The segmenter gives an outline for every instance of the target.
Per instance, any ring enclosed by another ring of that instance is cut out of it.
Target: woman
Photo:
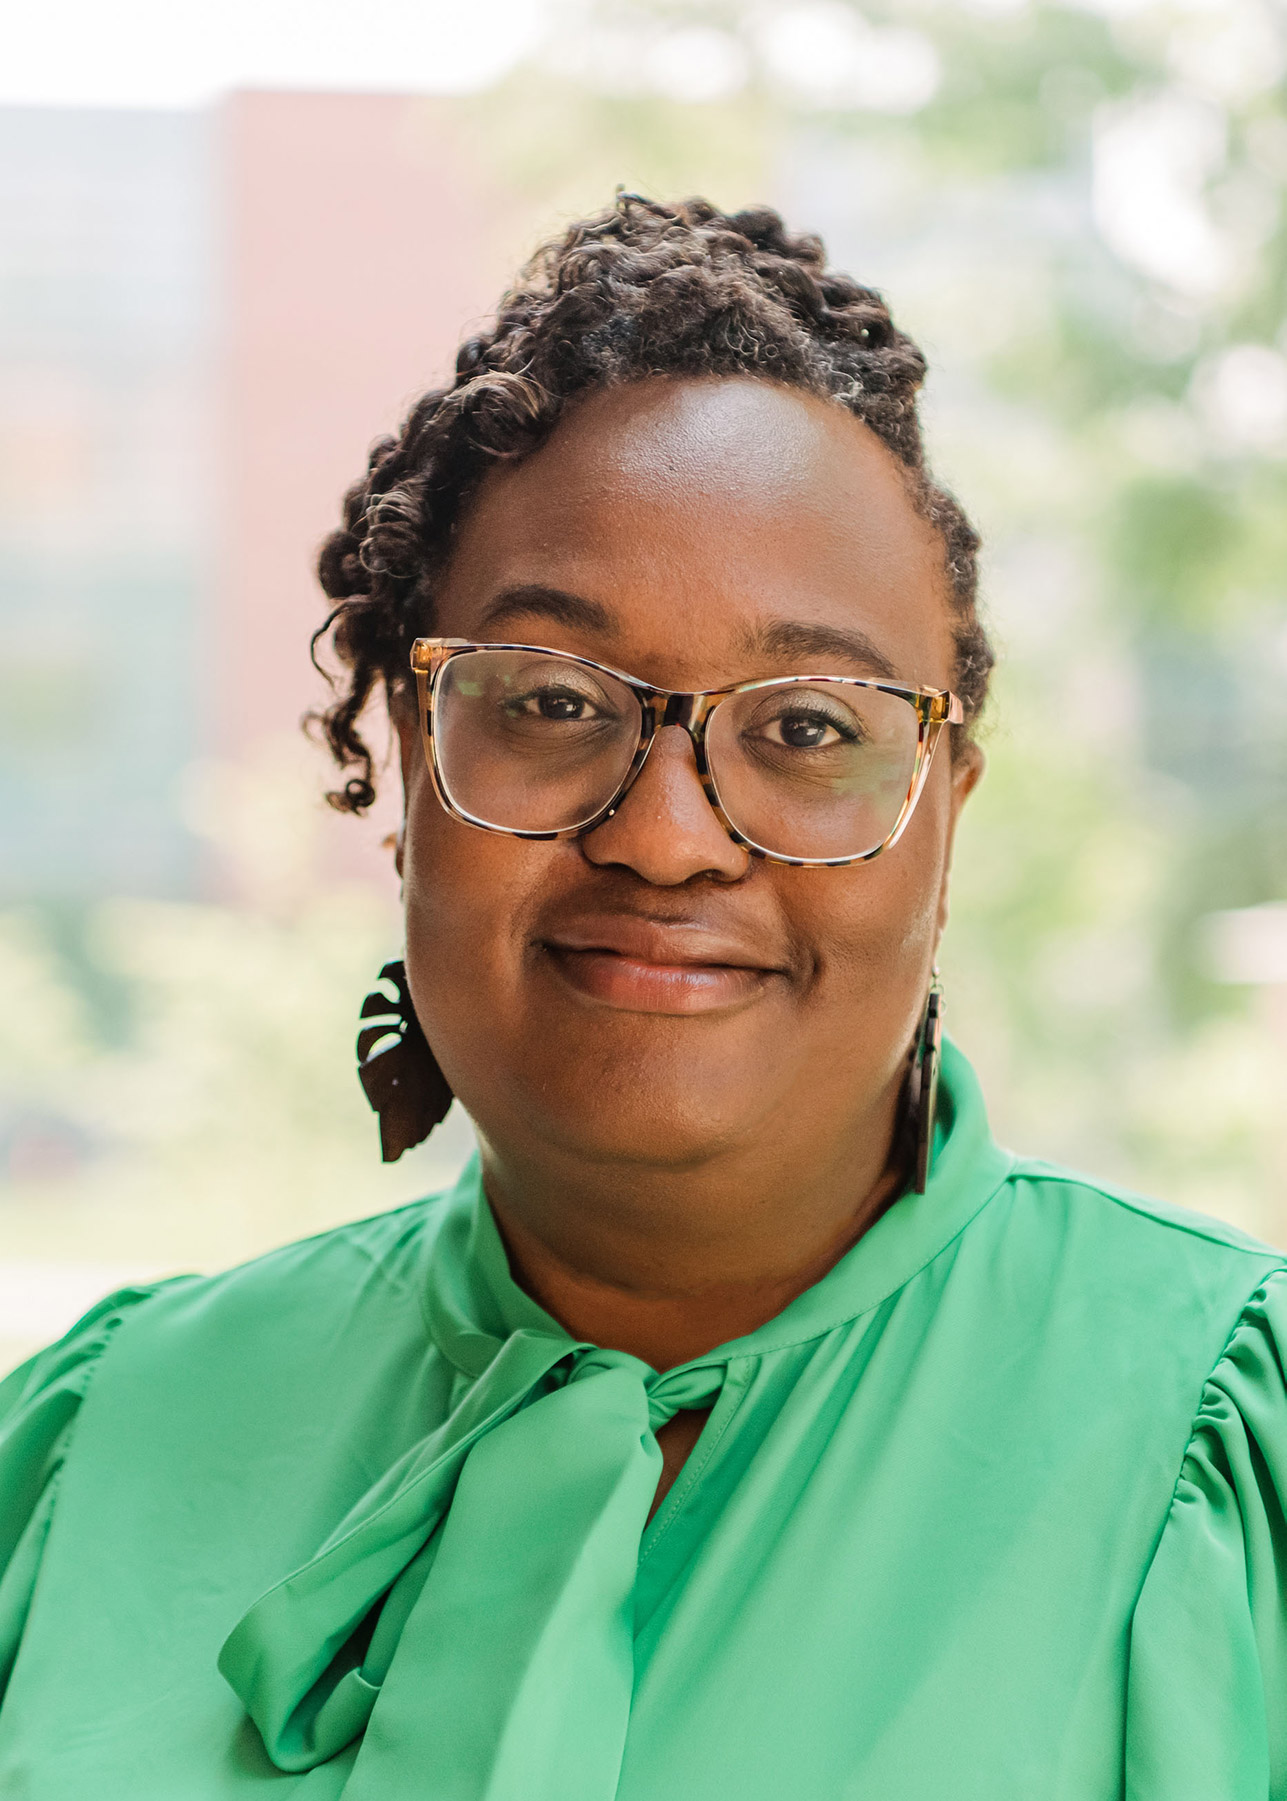
[[[38,1801],[212,1801],[256,1793],[425,1801],[1034,1801],[1250,1801],[1287,1794],[1284,1259],[1232,1231],[998,1150],[966,1059],[938,1040],[935,971],[955,825],[982,766],[970,736],[992,659],[975,611],[973,532],[924,469],[914,402],[924,363],[873,293],[825,270],[817,240],[789,237],[776,215],[622,199],[542,252],[456,370],[375,453],[320,561],[346,684],[324,724],[348,779],[335,804],[359,812],[374,795],[359,715],[380,684],[402,743],[407,997],[368,1001],[364,1075],[393,1156],[459,1096],[478,1127],[480,1154],[451,1193],[284,1249],[237,1271],[117,1294],[5,1387],[0,1793]]]

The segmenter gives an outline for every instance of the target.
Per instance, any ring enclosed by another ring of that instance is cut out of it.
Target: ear
[[[951,769],[951,777],[953,793],[953,826],[955,827],[961,808],[984,774],[986,767],[986,758],[981,748],[973,740],[967,742],[955,752]]]
[[[976,743],[969,741],[955,751],[951,766],[951,797],[948,836],[940,886],[935,951],[948,922],[950,876],[956,831],[963,806],[985,773],[986,761],[984,753]]]

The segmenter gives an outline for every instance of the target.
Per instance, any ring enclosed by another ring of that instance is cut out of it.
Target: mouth
[[[663,922],[630,915],[607,915],[579,920],[536,941],[560,978],[590,1000],[628,1011],[691,1016],[746,1004],[785,973],[782,967],[763,961],[753,950],[696,922]]]

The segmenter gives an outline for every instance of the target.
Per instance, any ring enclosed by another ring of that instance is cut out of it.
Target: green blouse
[[[820,1282],[756,1332],[667,1373],[572,1339],[514,1284],[474,1165],[451,1193],[283,1249],[235,1271],[119,1293],[0,1388],[0,1797],[31,1801],[224,1801],[254,1795],[352,1801],[1247,1801],[1287,1798],[1287,1423],[1285,1259],[1220,1224],[1121,1194],[995,1147],[969,1065],[949,1046],[944,1070],[944,1133],[928,1192],[902,1198]],[[713,1408],[697,1446],[654,1518],[645,1524],[661,1461],[653,1429],[679,1408]]]

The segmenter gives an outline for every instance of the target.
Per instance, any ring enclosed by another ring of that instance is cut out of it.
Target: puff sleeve
[[[1205,1386],[1167,1518],[1135,1610],[1130,1642],[1125,1752],[1127,1801],[1287,1801],[1287,1385],[1283,1363],[1287,1337],[1287,1272],[1278,1271],[1253,1295]]]
[[[78,1412],[97,1365],[124,1317],[163,1284],[118,1290],[96,1305],[68,1334],[0,1382],[0,1700],[17,1653],[55,1504],[59,1473],[73,1439]]]

